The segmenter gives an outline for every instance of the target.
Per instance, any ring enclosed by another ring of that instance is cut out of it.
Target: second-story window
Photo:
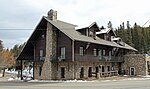
[[[40,59],[41,61],[43,58],[44,54],[43,53],[43,49],[41,49],[39,53]]]
[[[102,50],[100,49],[98,49],[98,53],[99,59],[102,59]]]
[[[97,51],[94,47],[93,51],[93,55],[96,56],[97,56]]]
[[[43,50],[41,48],[40,53],[40,57],[43,57]]]
[[[106,50],[104,48],[103,50],[103,56],[107,55],[106,54]]]
[[[113,51],[109,51],[109,59],[111,59],[112,52],[111,54],[111,52]]]
[[[61,59],[65,59],[65,47],[62,47],[61,49],[60,56],[61,54]]]
[[[82,57],[84,54],[84,49],[85,48],[81,47],[79,49],[79,53]]]

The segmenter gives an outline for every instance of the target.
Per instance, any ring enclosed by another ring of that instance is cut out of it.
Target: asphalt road
[[[53,83],[51,82],[47,83],[41,82],[43,83],[39,82],[0,82],[0,89],[150,89],[150,80],[120,80],[116,81],[104,81],[88,82],[67,82],[55,83],[57,82]]]

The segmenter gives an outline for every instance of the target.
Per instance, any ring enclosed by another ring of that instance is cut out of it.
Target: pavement
[[[146,80],[124,80],[110,81],[106,81],[84,82],[0,82],[0,89],[150,89],[150,79]]]
[[[93,81],[111,81],[124,80],[137,80],[146,79],[150,79],[150,77],[136,76],[132,77],[128,76],[114,76],[110,77],[104,77],[99,79],[91,78],[90,78],[84,81],[90,81],[88,82]],[[22,80],[18,79],[16,75],[8,73],[7,74],[6,72],[4,77],[0,77],[0,82],[7,81],[20,81]],[[67,80],[69,81],[65,81],[68,82],[78,82],[78,80]],[[40,80],[35,80],[35,82],[43,82]],[[53,81],[56,82],[65,82],[63,81]],[[79,80],[80,83],[82,80]],[[24,80],[24,81],[28,82],[25,80]],[[34,82],[34,80],[31,81]],[[30,81],[29,79],[28,81]],[[50,82],[52,82],[51,80]]]

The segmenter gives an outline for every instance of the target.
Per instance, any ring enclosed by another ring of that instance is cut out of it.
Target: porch
[[[75,54],[75,61],[93,61],[98,62],[99,61],[112,62],[123,62],[124,60],[125,59],[121,56],[116,56],[118,57],[114,56],[100,56],[86,55],[82,55],[84,56],[77,54]]]

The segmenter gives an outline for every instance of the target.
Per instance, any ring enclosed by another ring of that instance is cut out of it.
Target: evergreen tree
[[[4,47],[3,46],[1,39],[0,41],[0,53],[2,51]]]
[[[112,29],[112,24],[110,20],[107,25],[107,27]]]

